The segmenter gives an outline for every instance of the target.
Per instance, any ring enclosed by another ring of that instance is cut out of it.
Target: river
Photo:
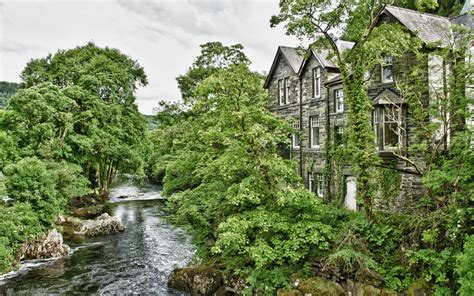
[[[65,239],[74,252],[69,257],[44,261],[32,261],[24,262],[20,270],[0,277],[0,295],[84,295],[121,295],[125,294],[170,295],[182,295],[167,288],[167,279],[174,267],[186,265],[194,254],[194,248],[191,242],[191,238],[180,229],[171,225],[166,220],[166,214],[162,211],[163,200],[160,196],[160,188],[147,184],[138,187],[128,182],[117,185],[111,193],[111,214],[119,217],[126,228],[125,232],[97,238],[80,239],[72,237]]]

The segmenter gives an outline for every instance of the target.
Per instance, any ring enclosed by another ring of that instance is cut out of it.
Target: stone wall
[[[289,147],[291,158],[295,159],[300,167],[299,160],[303,161],[301,175],[306,185],[308,185],[308,173],[323,173],[325,167],[329,163],[324,159],[325,149],[324,144],[328,138],[333,145],[336,138],[345,138],[345,132],[347,121],[347,105],[342,112],[335,109],[335,94],[336,90],[342,89],[342,81],[333,80],[338,74],[337,69],[331,68],[324,68],[314,56],[310,56],[300,74],[295,73],[283,55],[280,55],[268,85],[269,97],[269,109],[277,114],[280,118],[291,119],[296,123],[300,123],[300,148]],[[421,76],[420,79],[426,87],[419,93],[427,105],[429,101],[428,74],[428,60],[418,61],[414,55],[406,55],[398,59],[393,59],[393,68],[394,82],[382,82],[381,67],[376,67],[372,73],[370,86],[368,90],[369,99],[374,100],[387,89],[396,96],[400,94],[397,88],[397,84],[406,82],[412,67],[416,62],[426,74]],[[379,139],[377,145],[383,148],[378,151],[385,166],[393,166],[401,172],[402,178],[399,197],[394,203],[390,203],[393,210],[402,209],[408,204],[407,200],[424,193],[424,189],[419,176],[414,174],[415,170],[406,162],[395,156],[394,150],[384,148]],[[336,168],[332,162],[332,171],[329,177],[325,182],[324,197],[344,199],[345,194],[346,180],[353,175],[351,171],[350,163],[344,164]],[[395,151],[401,155],[413,158],[408,152],[407,147],[419,143],[420,139],[417,132],[417,127],[412,120],[408,120],[411,111],[406,103],[401,106],[404,120],[402,126],[406,133],[402,135],[403,149]],[[321,122],[319,147],[310,147],[310,116],[319,115]],[[290,78],[291,89],[290,87],[289,103],[285,105],[278,105],[278,79]],[[313,98],[313,69],[317,67],[321,67],[321,95]],[[301,82],[302,99],[300,107],[300,78]],[[378,205],[386,201],[377,201]],[[342,134],[336,134],[342,129]]]

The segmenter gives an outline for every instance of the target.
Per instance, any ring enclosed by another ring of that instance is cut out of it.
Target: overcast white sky
[[[72,48],[93,41],[97,46],[117,48],[139,62],[144,68],[149,80],[149,86],[139,89],[137,95],[139,108],[142,113],[151,114],[159,99],[174,100],[180,99],[175,78],[186,71],[200,51],[199,45],[211,41],[220,41],[227,45],[238,43],[244,44],[246,53],[253,62],[252,69],[262,72],[269,70],[278,45],[295,46],[299,44],[296,39],[285,35],[282,27],[270,28],[269,21],[270,17],[278,12],[278,0],[97,0],[93,1],[67,0],[48,1],[42,0],[0,0],[0,80],[19,82],[19,74],[27,62],[32,58],[41,58],[60,49]]]

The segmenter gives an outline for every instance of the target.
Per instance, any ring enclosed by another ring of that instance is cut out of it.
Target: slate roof
[[[304,55],[298,48],[283,46],[278,46],[277,52],[275,56],[270,70],[267,76],[264,84],[264,88],[267,88],[274,71],[275,71],[279,57],[282,56],[286,59],[295,74],[297,74],[300,67],[304,59]]]
[[[462,15],[468,13],[474,9],[474,4],[472,0],[466,0],[466,1],[460,13],[460,15]]]
[[[304,56],[303,58],[303,53],[298,48],[294,48],[290,47],[281,46],[279,47],[282,53],[285,57],[295,73],[297,73],[302,62],[303,62]]]
[[[339,74],[338,75],[329,80],[325,83],[327,85],[336,84],[342,81],[342,76],[343,75]]]
[[[308,49],[310,50],[312,54],[319,62],[323,67],[328,68],[338,68],[337,63],[334,58],[331,57],[330,53],[331,51],[326,49],[316,48],[312,48]],[[338,40],[336,44],[340,52],[344,52],[344,51],[353,47],[354,46],[353,42]],[[309,58],[306,58],[301,65],[299,69],[298,73],[300,76]]]
[[[373,104],[377,105],[380,104],[399,104],[404,103],[403,99],[397,94],[391,90],[389,89],[384,89],[383,91],[376,96],[373,100]]]
[[[450,20],[447,18],[419,12],[394,6],[387,5],[384,11],[391,15],[409,30],[416,35],[426,44],[433,44],[439,47],[446,47],[450,45],[453,39]]]
[[[474,0],[466,0],[466,1],[461,11],[460,15],[455,17],[451,18],[451,22],[457,25],[463,25],[467,28],[473,29],[474,19],[473,21],[474,13],[473,15],[474,9]]]
[[[464,14],[451,18],[451,22],[457,25],[463,25],[467,28],[471,28],[471,30],[474,26],[472,25],[474,24],[472,15],[468,13]]]

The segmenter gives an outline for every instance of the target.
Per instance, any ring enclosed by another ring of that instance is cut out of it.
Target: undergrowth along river
[[[166,220],[166,213],[161,209],[164,201],[161,196],[159,187],[148,184],[139,187],[127,182],[115,187],[111,193],[111,199],[110,214],[118,216],[126,228],[123,233],[94,238],[65,237],[65,241],[73,250],[72,256],[60,259],[25,262],[19,271],[0,276],[0,295],[15,295],[68,294],[136,294],[173,295],[181,295],[167,288],[167,278],[175,266],[184,266],[192,257],[195,251],[190,238],[184,231],[169,224]]]

